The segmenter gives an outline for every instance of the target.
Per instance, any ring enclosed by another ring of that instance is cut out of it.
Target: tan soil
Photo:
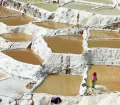
[[[33,21],[35,20],[27,16],[16,16],[18,17],[14,17],[4,18],[0,19],[0,22],[4,22],[3,23],[8,25],[11,26],[22,25],[27,24],[31,21]]]
[[[35,22],[33,23],[39,26],[40,26],[51,29],[66,28],[71,27],[73,25],[62,23],[54,22],[50,21],[52,22]]]
[[[5,75],[5,74],[0,73],[0,79],[6,76]]]
[[[0,36],[12,42],[17,42],[28,41],[32,40],[32,36],[29,35],[24,33],[7,33],[9,34],[4,34]]]
[[[51,48],[54,53],[70,53],[77,54],[81,54],[83,50],[82,47],[82,35],[71,35],[69,36],[60,36],[48,37],[44,37],[45,41],[47,42],[49,47]]]
[[[120,40],[88,40],[88,46],[89,48],[94,47],[101,47],[114,48],[120,48]]]
[[[109,91],[120,91],[120,67],[118,66],[119,67],[115,66],[91,66],[91,67],[88,72],[88,81],[89,81],[91,76],[93,72],[96,72],[97,74],[97,83],[95,84],[99,85],[103,85],[107,87]]]
[[[91,35],[89,39],[96,38],[120,38],[120,33],[118,32],[111,31],[99,30],[91,30],[90,33]]]
[[[11,57],[12,57],[12,58],[22,62],[28,63],[36,65],[39,65],[43,63],[43,60],[30,49],[19,49],[15,50],[7,50],[2,52]]]
[[[49,75],[40,86],[36,89],[35,90],[34,92],[37,93],[47,93],[55,95],[59,95],[70,96],[74,96],[78,95],[81,81],[82,81],[82,78],[80,76],[64,75]]]
[[[7,16],[13,14],[20,14],[20,12],[8,9],[4,7],[1,7],[0,5],[0,16]]]

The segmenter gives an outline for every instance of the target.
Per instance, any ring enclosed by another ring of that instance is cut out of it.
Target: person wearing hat
[[[98,73],[94,72],[91,77],[90,80],[90,86],[91,88],[95,88],[96,80],[97,82],[97,74]]]

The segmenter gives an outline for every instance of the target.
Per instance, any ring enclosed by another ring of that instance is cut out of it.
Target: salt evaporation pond
[[[0,79],[4,78],[5,76],[6,78],[5,74],[1,73],[0,74]]]
[[[108,7],[100,7],[102,8],[92,9],[88,11],[91,12],[95,14],[109,15],[119,15],[120,11],[118,8]]]
[[[30,21],[34,21],[36,19],[33,19],[27,16],[12,16],[11,18],[11,15],[20,15],[20,12],[15,11],[8,9],[4,7],[0,7],[0,16],[4,17],[5,18],[0,18],[0,22],[4,22],[3,23],[11,26],[22,25],[29,23]]]
[[[46,93],[54,95],[58,95],[69,96],[75,96],[79,94],[80,84],[82,80],[82,77],[81,76],[65,75],[50,75],[47,77],[46,78],[40,86],[34,90],[34,93]]]
[[[32,36],[29,35],[24,33],[6,33],[8,34],[4,34],[0,36],[3,37],[3,38],[8,40],[12,42],[21,42],[28,41],[32,40]]]
[[[0,22],[4,22],[3,23],[8,25],[11,26],[22,25],[27,24],[32,21],[33,21],[35,20],[27,16],[16,16],[18,17],[14,17],[2,18],[1,17]]]
[[[113,4],[113,0],[89,0],[89,2],[95,2],[100,3]]]
[[[91,35],[88,41],[88,47],[92,48],[93,47],[100,47],[115,48],[120,48],[120,33],[118,32],[111,31],[97,30],[91,30],[90,33]]]
[[[82,10],[87,10],[92,8],[96,6],[95,5],[84,3],[77,3],[73,2],[71,3],[66,4],[62,7],[73,9]]]
[[[5,17],[11,15],[20,14],[20,12],[8,9],[4,7],[0,6],[0,16],[4,16]]]
[[[82,45],[82,35],[69,35],[65,36],[66,35],[62,36],[52,36],[54,37],[47,36],[49,37],[44,37],[44,38],[47,43],[49,48],[51,48],[52,52],[57,53],[68,53],[77,54],[81,54],[83,50]]]
[[[52,3],[43,3],[45,2],[41,3],[43,2],[34,4],[36,6],[45,10],[50,11],[52,12],[57,10],[58,6],[58,4],[54,3],[56,4]]]
[[[90,35],[91,35],[89,39],[91,39],[98,38],[96,39],[105,38],[120,38],[120,33],[115,31],[111,31],[103,30],[90,30]]]
[[[106,87],[107,87],[108,91],[120,91],[120,67],[118,66],[99,66],[95,65],[97,66],[93,65],[95,66],[91,66],[88,72],[88,81],[89,81],[91,76],[93,72],[96,72],[97,74],[97,80],[96,84],[98,85],[102,85]]]
[[[33,22],[33,24],[37,24],[35,25],[40,26],[46,28],[53,29],[66,28],[73,26],[69,24],[55,22],[49,21],[48,22],[46,21],[44,22]]]
[[[26,63],[37,65],[39,65],[43,63],[43,60],[30,49],[18,49],[14,50],[8,50],[2,51],[3,53],[11,57],[16,60]]]

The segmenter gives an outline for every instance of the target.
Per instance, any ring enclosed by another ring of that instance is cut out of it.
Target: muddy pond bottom
[[[113,91],[111,92],[116,91],[120,91],[120,78],[119,80],[120,76],[120,67],[118,66],[91,66],[91,67],[88,72],[88,83],[89,85],[90,78],[93,72],[96,72],[97,74],[97,80],[96,84],[98,85],[102,85],[106,87],[108,90],[109,91]]]
[[[46,28],[53,29],[66,28],[73,26],[69,24],[55,22],[50,21],[48,22],[35,22],[32,24],[37,24],[35,25],[40,26]]]
[[[46,78],[40,86],[34,90],[34,93],[46,93],[56,95],[72,96],[75,96],[79,94],[80,84],[82,80],[82,77],[80,76],[64,75],[50,75],[47,77]]]
[[[29,35],[24,33],[7,33],[9,34],[4,34],[0,36],[3,37],[3,38],[8,40],[12,42],[21,42],[28,41],[32,40],[32,36]]]
[[[77,54],[81,54],[83,50],[82,45],[82,35],[73,35],[67,36],[63,35],[65,36],[58,36],[48,37],[44,37],[44,38],[48,45],[48,47],[50,47],[54,53],[68,53]]]
[[[30,49],[19,49],[15,50],[9,50],[3,51],[3,53],[11,57],[16,60],[26,63],[37,65],[39,65],[43,63],[43,60]]]

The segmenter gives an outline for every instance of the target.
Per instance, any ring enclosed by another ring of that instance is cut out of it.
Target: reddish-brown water
[[[20,12],[8,9],[4,7],[0,6],[0,16],[4,16],[4,17],[8,16],[12,14],[20,14]]]
[[[120,48],[120,40],[88,40],[88,47],[92,48],[93,47],[101,47],[114,48]]]
[[[35,93],[47,93],[55,95],[59,95],[70,96],[75,96],[79,94],[79,92],[80,84],[82,80],[81,76],[64,75],[49,75],[43,82],[39,87],[34,90]]]
[[[48,37],[44,37],[45,41],[47,42],[49,47],[51,48],[54,53],[70,53],[77,54],[81,54],[83,50],[82,45],[82,35],[72,35],[70,36],[60,36]]]
[[[11,26],[22,25],[27,24],[31,21],[33,21],[35,20],[27,16],[16,16],[18,17],[14,17],[4,18],[0,19],[0,22],[4,22],[3,23],[8,25]]]
[[[8,25],[12,26],[19,25],[23,25],[29,23],[30,21],[34,21],[36,19],[33,19],[27,16],[22,16],[12,17],[8,17],[6,16],[10,16],[16,14],[20,14],[20,12],[8,9],[4,7],[0,7],[0,16],[6,17],[6,18],[2,18],[1,17],[0,22],[2,22]]]
[[[32,40],[32,36],[29,35],[24,33],[7,33],[9,34],[4,34],[0,36],[12,42],[17,42],[28,41]]]
[[[96,38],[120,38],[120,33],[118,32],[113,31],[99,30],[90,30],[90,33],[91,35],[89,39]]]
[[[91,30],[90,33],[91,35],[88,41],[88,47],[91,47],[89,48],[94,47],[101,47],[116,48],[120,48],[120,39],[116,39],[119,38],[120,38],[120,33],[118,32],[113,31],[99,30]],[[98,40],[95,39],[96,37],[97,39]],[[108,39],[105,39],[106,38]]]
[[[48,22],[35,22],[34,24],[38,25],[39,26],[40,26],[51,29],[54,29],[65,28],[73,26],[69,24],[55,22],[50,21]]]
[[[12,58],[22,62],[36,65],[39,65],[43,63],[43,60],[30,49],[19,49],[15,50],[7,50],[2,52],[11,57],[12,57]]]

